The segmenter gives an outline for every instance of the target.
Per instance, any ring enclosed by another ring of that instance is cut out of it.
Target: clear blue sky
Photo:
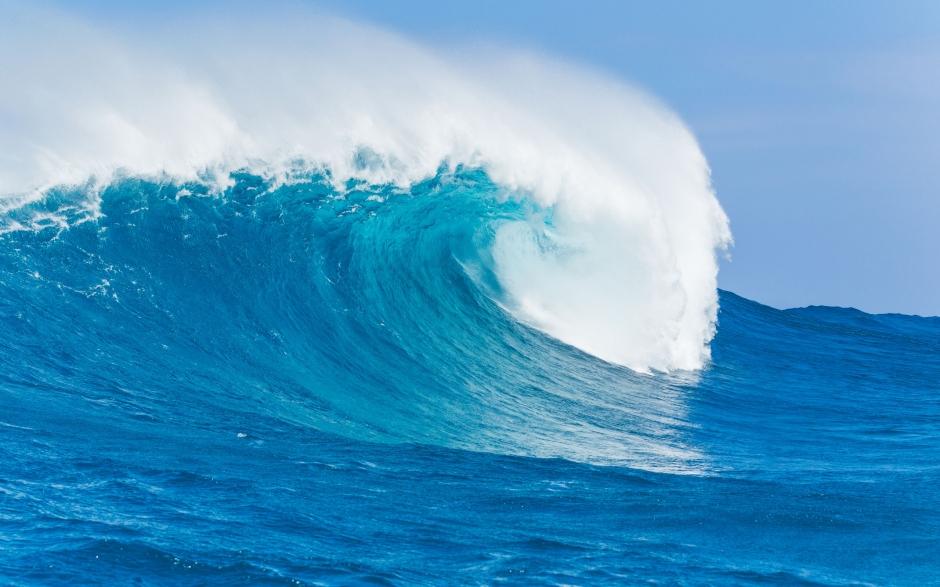
[[[376,23],[433,45],[465,45],[480,41],[535,49],[591,64],[647,88],[677,110],[699,138],[712,167],[715,186],[731,221],[736,241],[731,262],[722,264],[721,287],[778,307],[818,304],[853,306],[870,311],[940,315],[940,1],[715,2],[540,1],[478,0],[470,2],[355,0],[314,2],[333,12]],[[114,2],[83,1],[84,9],[99,13],[116,8]],[[146,9],[124,7],[123,11],[144,10],[158,19],[163,10],[153,5]]]

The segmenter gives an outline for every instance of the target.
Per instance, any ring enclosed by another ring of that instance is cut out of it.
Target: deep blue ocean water
[[[504,310],[488,253],[496,225],[531,214],[524,200],[506,199],[482,171],[459,170],[407,189],[350,184],[342,195],[316,174],[277,188],[250,174],[236,175],[225,193],[209,193],[207,186],[126,178],[99,190],[55,189],[41,201],[3,211],[0,225],[0,583],[15,585],[98,584],[188,585],[331,584],[940,584],[940,318],[866,314],[853,309],[817,307],[780,311],[723,291],[711,363],[699,373],[642,374],[598,360],[520,323]]]

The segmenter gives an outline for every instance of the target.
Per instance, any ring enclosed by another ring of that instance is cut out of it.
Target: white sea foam
[[[539,219],[504,225],[498,232],[493,251],[498,276],[511,299],[508,307],[522,320],[598,357],[639,370],[697,369],[707,362],[717,309],[717,252],[730,241],[728,223],[710,187],[708,166],[692,134],[675,115],[646,95],[604,75],[532,54],[490,51],[445,55],[379,29],[294,8],[277,10],[265,18],[237,9],[210,24],[175,20],[161,27],[135,27],[134,32],[74,18],[57,10],[0,5],[0,192],[9,202],[60,184],[109,181],[116,173],[189,179],[226,176],[230,170],[247,167],[276,176],[300,161],[328,168],[337,182],[354,177],[406,185],[434,174],[442,163],[483,166],[496,182],[554,209],[549,226]]]

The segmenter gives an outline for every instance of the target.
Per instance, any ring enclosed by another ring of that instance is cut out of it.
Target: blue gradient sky
[[[712,166],[715,187],[732,223],[736,244],[720,275],[721,287],[777,307],[817,304],[853,306],[870,311],[940,315],[940,22],[940,2],[900,1],[754,2],[484,1],[467,2],[351,0],[322,0],[316,6],[406,33],[409,37],[450,48],[483,43],[535,49],[593,65],[645,87],[678,111],[697,135]],[[80,10],[103,16],[119,9],[122,17],[164,18],[166,5],[117,9],[114,2],[82,1]]]

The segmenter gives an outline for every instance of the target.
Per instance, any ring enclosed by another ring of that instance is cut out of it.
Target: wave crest
[[[529,54],[445,56],[378,29],[294,9],[262,20],[236,11],[210,27],[174,20],[172,33],[155,29],[135,35],[58,14],[5,6],[0,33],[0,66],[10,82],[0,97],[0,121],[13,130],[0,136],[0,193],[11,196],[94,179],[106,185],[119,173],[148,177],[168,176],[178,183],[213,177],[224,184],[234,170],[245,169],[286,182],[299,161],[325,171],[338,188],[353,180],[409,187],[436,174],[440,168],[483,168],[506,200],[531,201],[536,209],[530,216],[504,223],[495,235],[492,252],[496,277],[506,294],[506,307],[522,320],[596,356],[642,371],[700,368],[707,360],[717,311],[717,251],[731,240],[727,220],[711,190],[707,164],[693,136],[677,117],[643,93],[596,73]]]

